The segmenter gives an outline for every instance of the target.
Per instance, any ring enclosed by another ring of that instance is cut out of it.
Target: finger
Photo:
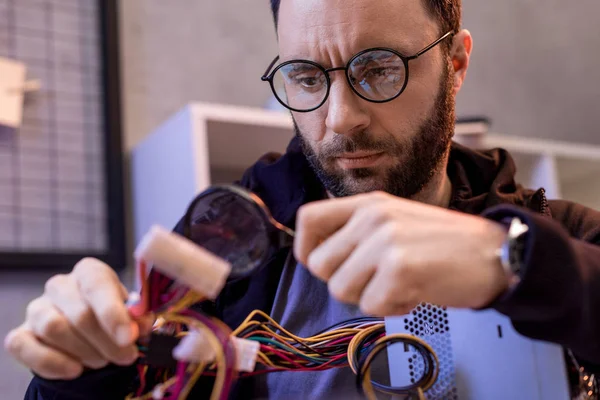
[[[391,214],[390,210],[384,205],[374,205],[370,202],[370,206],[363,206],[360,210],[356,210],[351,217],[343,227],[328,238],[309,254],[306,266],[308,267],[312,274],[327,282],[331,277],[348,258],[362,242],[376,236],[380,239],[381,243],[389,242],[391,229],[386,229],[388,226],[393,228],[393,225],[385,224]],[[371,255],[371,262],[372,262],[373,255]]]
[[[328,287],[330,292],[334,298],[341,302],[352,304],[358,304],[367,285],[374,275],[380,261],[378,256],[384,251],[385,243],[378,235],[371,235],[366,241],[358,245],[352,253],[332,276],[328,283]]]
[[[73,327],[75,331],[94,347],[103,357],[116,364],[121,365],[130,365],[137,359],[138,355],[137,348],[132,344],[121,346],[104,330],[90,305],[86,303],[80,292],[76,282],[71,276],[65,276],[64,278],[56,277],[46,285],[46,293],[52,303],[67,319]],[[137,338],[139,334],[139,329],[136,323],[130,322],[131,326],[130,329]]]
[[[74,379],[83,373],[83,366],[79,363],[68,356],[57,351],[39,342],[31,331],[24,326],[22,326],[10,332],[5,339],[4,344],[7,351],[18,361],[27,367],[31,369],[40,376],[47,379]]]
[[[146,337],[150,335],[152,331],[156,318],[154,314],[147,314],[135,320],[137,322],[139,329],[139,336],[142,337]]]
[[[108,361],[86,341],[80,337],[72,327],[66,317],[59,312],[46,297],[41,297],[31,302],[27,311],[27,318],[28,324],[33,332],[41,341],[57,350],[67,354],[72,358],[81,362],[84,366],[95,369],[100,369],[107,365]]]
[[[309,255],[322,241],[326,239],[345,225],[357,208],[364,203],[365,199],[364,195],[359,195],[346,198],[327,200],[311,203],[301,207],[298,213],[296,225],[296,234],[294,242],[294,253],[297,260],[306,265]]]
[[[313,275],[322,280],[327,282],[331,277],[350,255],[356,247],[359,240],[355,232],[348,228],[351,225],[349,224],[330,237],[311,252],[305,265]]]
[[[96,259],[85,259],[75,267],[73,274],[82,297],[91,308],[104,331],[110,335],[116,343],[122,346],[130,345],[137,339],[139,332],[128,311],[125,302],[128,296],[127,292],[119,280],[115,272],[107,265]]]
[[[411,285],[410,274],[405,275],[407,279],[403,279],[402,269],[403,255],[401,251],[394,250],[385,255],[372,278],[368,283],[362,293],[359,304],[361,311],[369,315],[386,317],[385,316],[403,315],[411,311],[418,303],[418,289]]]

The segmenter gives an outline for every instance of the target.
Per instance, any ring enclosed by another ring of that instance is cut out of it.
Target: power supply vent
[[[440,364],[440,373],[437,382],[426,394],[427,398],[431,400],[458,400],[455,376],[452,358],[452,352],[450,330],[447,311],[446,307],[440,307],[429,304],[421,304],[414,309],[404,320],[405,327],[406,332],[424,339],[434,350],[438,356]],[[413,353],[409,359],[409,367],[412,384],[424,373],[424,362],[415,349],[411,348],[408,350]]]

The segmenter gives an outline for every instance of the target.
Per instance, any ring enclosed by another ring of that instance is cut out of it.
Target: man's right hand
[[[98,260],[87,258],[79,262],[70,274],[54,276],[47,281],[43,295],[28,305],[24,324],[10,332],[5,339],[5,347],[12,356],[40,376],[47,379],[74,379],[82,373],[84,368],[99,369],[111,363],[123,366],[134,364],[139,354],[134,343],[140,335],[148,334],[152,327],[153,320],[133,321],[125,304],[128,293],[116,274],[109,266]]]

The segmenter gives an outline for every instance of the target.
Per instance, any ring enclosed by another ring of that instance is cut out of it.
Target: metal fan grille
[[[447,311],[446,307],[440,307],[429,304],[421,304],[414,309],[411,314],[404,318],[405,330],[411,334],[419,337],[425,340],[434,350],[438,357],[440,365],[440,370],[438,379],[434,386],[426,393],[427,399],[432,400],[458,400],[454,368],[452,357],[452,350],[449,324]],[[411,349],[412,354],[409,360],[409,373],[413,384],[424,372],[424,362],[415,349]]]

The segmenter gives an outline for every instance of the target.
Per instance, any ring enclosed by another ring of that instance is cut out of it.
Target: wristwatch
[[[506,240],[498,251],[498,256],[502,266],[509,280],[509,288],[516,286],[521,280],[523,275],[525,264],[525,251],[529,229],[530,228],[517,217],[504,219],[502,222],[508,229]]]

